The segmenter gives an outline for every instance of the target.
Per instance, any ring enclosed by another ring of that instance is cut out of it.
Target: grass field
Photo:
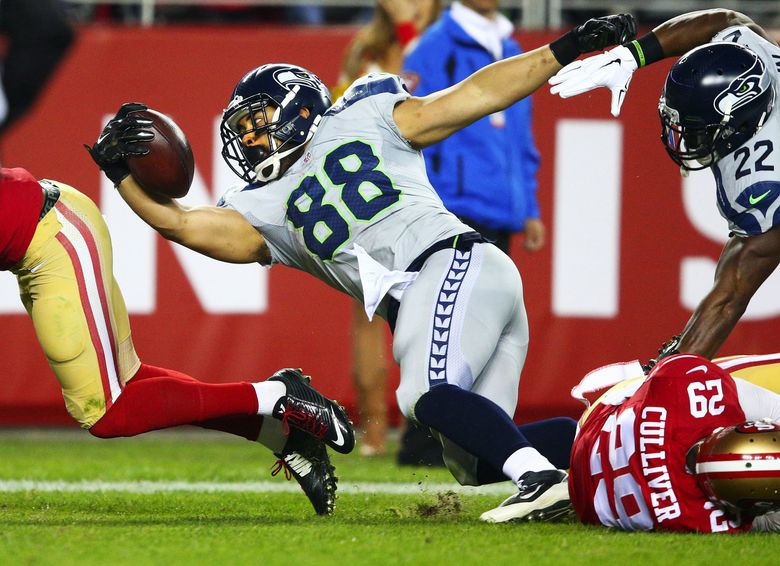
[[[459,489],[444,469],[396,468],[391,458],[362,459],[357,456],[334,456],[341,490],[334,517],[316,517],[295,483],[269,477],[274,458],[258,445],[216,434],[159,433],[133,439],[99,441],[80,431],[49,432],[12,431],[0,432],[0,564],[166,564],[515,564],[721,564],[778,564],[780,539],[771,535],[722,536],[621,533],[574,524],[552,525],[486,525],[477,520],[481,512],[496,505],[511,489],[511,485],[495,486],[486,494],[474,489]],[[447,489],[456,489],[457,493],[443,496]]]

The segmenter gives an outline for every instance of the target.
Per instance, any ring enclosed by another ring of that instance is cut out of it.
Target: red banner
[[[316,385],[354,411],[350,353],[350,300],[310,277],[285,268],[225,268],[218,280],[208,280],[209,265],[183,254],[127,217],[128,213],[105,186],[81,143],[93,142],[105,118],[126,101],[141,101],[174,117],[188,135],[196,157],[198,171],[193,192],[213,202],[225,188],[214,127],[235,83],[247,70],[266,62],[289,61],[312,69],[331,85],[336,83],[342,52],[354,29],[175,28],[87,28],[32,115],[4,140],[3,163],[28,168],[35,176],[54,178],[77,187],[102,205],[114,237],[116,273],[128,299],[135,344],[141,358],[148,363],[174,368],[211,382],[262,379],[282,366],[301,367],[313,375]],[[610,117],[608,92],[600,92],[563,101],[548,94],[546,87],[534,96],[534,128],[542,159],[539,200],[550,240],[543,251],[528,255],[515,240],[512,254],[523,276],[531,330],[530,352],[521,382],[519,420],[578,413],[579,407],[569,396],[569,389],[590,369],[616,361],[652,357],[661,342],[682,329],[693,307],[712,282],[712,270],[728,230],[715,216],[715,191],[709,172],[684,181],[663,151],[656,108],[668,63],[641,71],[634,80],[620,119]],[[0,424],[68,423],[56,381],[37,344],[30,321],[20,310],[10,274],[2,274],[0,328],[3,368],[0,383]],[[720,353],[761,353],[779,350],[774,332],[780,304],[771,281]],[[545,33],[520,36],[524,48],[535,48],[554,37]],[[394,368],[388,401],[395,408],[392,392],[399,378]]]

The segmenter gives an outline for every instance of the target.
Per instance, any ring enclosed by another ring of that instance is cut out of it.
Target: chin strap
[[[256,181],[266,183],[278,177],[281,165],[281,160],[285,155],[276,154],[280,147],[279,146],[275,135],[269,134],[269,143],[271,156],[259,163],[254,169],[255,177]],[[277,107],[272,117],[271,116],[270,124],[276,123],[280,117],[281,111],[287,100],[286,98],[278,109]],[[270,172],[266,174],[261,173],[270,166],[271,168]]]
[[[282,160],[296,151],[302,146],[309,142],[315,133],[321,120],[321,116],[317,116],[310,127],[307,135],[304,141],[284,151],[278,151],[288,142],[284,142],[280,145],[274,137],[270,135],[270,147],[272,155],[257,165],[254,170],[256,181],[266,183],[278,178],[280,174]],[[272,123],[277,119],[278,109],[271,121]],[[264,173],[269,167],[271,168],[268,174]]]

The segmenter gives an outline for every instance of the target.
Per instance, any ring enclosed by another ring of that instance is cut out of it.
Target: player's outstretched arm
[[[416,97],[408,98],[394,109],[394,119],[401,135],[415,147],[420,148],[435,144],[480,118],[503,109],[533,92],[561,67],[548,45],[518,56],[489,65],[456,85],[420,98]]]
[[[681,56],[688,51],[700,45],[710,42],[715,35],[722,30],[735,25],[742,25],[747,27],[770,42],[774,42],[763,29],[744,14],[732,10],[722,9],[710,9],[682,14],[659,25],[651,33],[655,35],[661,47],[663,57]],[[640,38],[638,42],[645,38]]]
[[[485,116],[504,109],[532,93],[564,65],[582,54],[632,39],[636,31],[632,15],[617,15],[592,19],[548,45],[495,63],[481,69],[456,85],[420,98],[412,97],[399,104],[394,111],[394,119],[402,135],[415,147],[423,147],[437,143],[456,131]]]
[[[722,30],[735,25],[744,25],[771,42],[765,31],[744,14],[727,9],[711,9],[682,14],[663,23],[641,38],[603,53],[573,62],[562,69],[550,79],[551,93],[567,98],[601,87],[608,88],[612,92],[611,114],[618,116],[634,72],[639,68],[653,63],[666,57],[679,56],[700,45],[710,42],[715,34]]]
[[[780,226],[760,235],[747,237],[732,237],[727,243],[722,253],[716,270],[714,286],[692,315],[681,335],[677,350],[683,353],[694,353],[712,359],[741,317],[753,295],[780,263]]]
[[[186,208],[174,200],[161,195],[153,198],[146,193],[130,174],[126,161],[130,156],[147,154],[149,150],[145,144],[153,139],[154,134],[148,131],[151,121],[138,115],[148,107],[139,103],[125,103],[101,133],[96,143],[85,147],[94,161],[114,184],[120,194],[138,216],[167,239],[171,240],[212,258],[234,263],[270,262],[270,254],[264,239],[259,232],[236,211],[214,207]]]
[[[137,215],[165,238],[212,258],[222,261],[234,263],[270,263],[270,253],[263,237],[242,215],[235,210],[210,206],[185,207],[173,199],[162,197],[152,199],[136,182],[132,176],[126,176],[117,187],[119,193]]]

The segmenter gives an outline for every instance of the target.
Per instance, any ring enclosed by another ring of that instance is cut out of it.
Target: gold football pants
[[[100,419],[120,394],[125,384],[139,368],[140,362],[133,347],[128,316],[122,295],[112,273],[112,254],[110,234],[98,207],[86,196],[65,184],[53,182],[60,190],[60,199],[39,223],[24,258],[11,270],[17,277],[22,301],[33,322],[38,340],[59,381],[67,410],[84,428],[89,428]]]

